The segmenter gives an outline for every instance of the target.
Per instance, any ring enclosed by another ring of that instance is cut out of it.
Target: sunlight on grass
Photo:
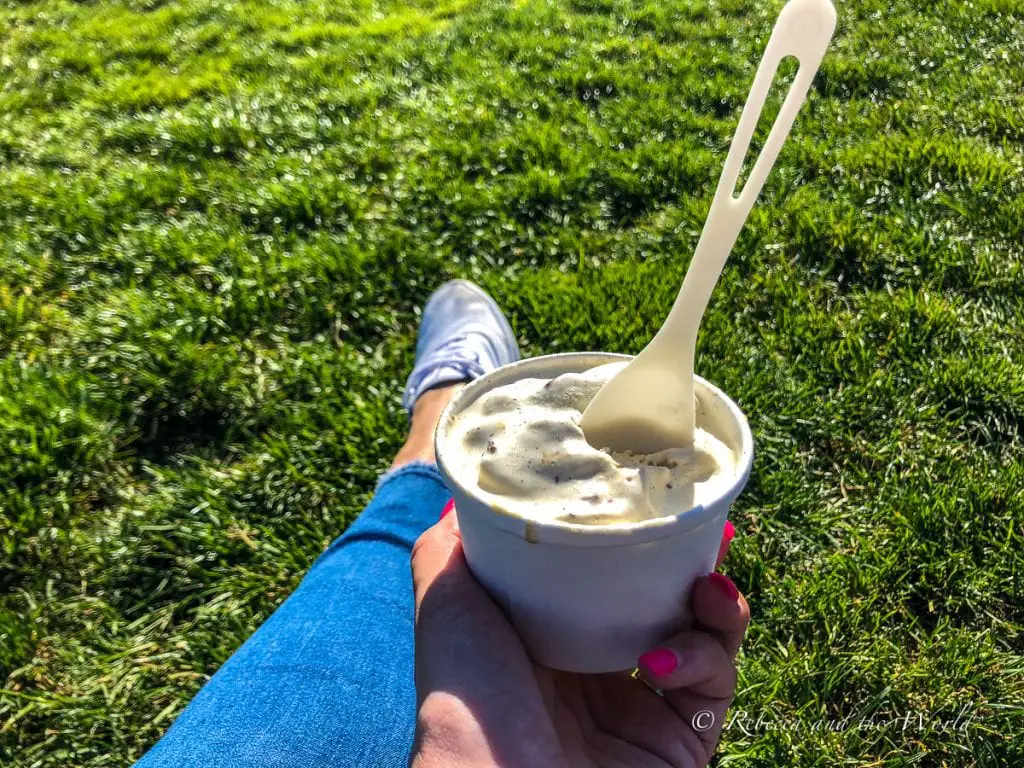
[[[528,355],[575,349],[640,350],[670,307],[696,243],[739,111],[781,2],[573,0],[456,2],[115,0],[99,4],[43,0],[0,5],[0,669],[0,763],[6,766],[126,766],[156,740],[202,683],[284,598],[322,548],[358,514],[406,429],[398,398],[412,355],[418,306],[439,281],[459,274],[482,282],[506,309]],[[868,0],[840,5],[837,37],[715,293],[701,335],[696,369],[731,394],[750,416],[758,450],[751,484],[732,515],[739,532],[727,568],[754,608],[735,709],[717,764],[735,766],[1015,766],[1024,752],[1021,582],[1024,508],[1024,14],[1013,0],[929,4]],[[829,731],[820,722],[871,723]]]

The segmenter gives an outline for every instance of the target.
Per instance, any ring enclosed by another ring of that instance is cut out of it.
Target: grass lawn
[[[527,0],[520,3],[254,0],[4,0],[0,5],[0,746],[2,766],[126,766],[156,740],[199,687],[291,590],[318,552],[356,516],[404,433],[398,393],[410,364],[419,304],[440,280],[457,274],[482,282],[507,309],[527,355],[577,349],[640,350],[668,310],[695,245],[753,71],[781,3],[741,0]],[[749,415],[758,447],[753,479],[733,515],[739,533],[727,568],[754,606],[735,710],[718,766],[1015,766],[1024,764],[1024,13],[1018,0],[840,2],[837,38],[715,294],[701,336],[697,370],[732,394]]]

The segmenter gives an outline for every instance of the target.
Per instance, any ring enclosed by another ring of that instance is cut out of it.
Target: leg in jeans
[[[433,464],[432,435],[438,416],[456,388],[446,387],[428,391],[416,401],[410,436],[364,512],[317,561],[298,588],[208,682],[157,745],[137,763],[137,768],[397,768],[406,766],[415,724],[415,693],[413,677],[413,598],[409,563],[411,547],[421,532],[436,522],[450,495]]]
[[[476,285],[457,279],[441,286],[425,305],[417,339],[416,360],[402,399],[412,418],[409,436],[366,510],[314,565],[295,592],[220,669],[183,712],[161,741],[137,764],[137,768],[397,768],[406,765],[415,729],[413,598],[410,567],[411,547],[422,531],[437,521],[449,495],[434,465],[433,436],[440,413],[461,384],[520,357],[514,333],[492,298]]]

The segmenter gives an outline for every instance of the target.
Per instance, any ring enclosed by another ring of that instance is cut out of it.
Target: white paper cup
[[[597,526],[525,520],[494,509],[473,488],[460,485],[451,469],[461,456],[447,448],[447,435],[455,417],[485,391],[525,378],[550,378],[630,358],[622,355],[584,352],[553,355],[519,361],[489,373],[462,389],[442,414],[435,438],[437,464],[453,495],[467,563],[476,577],[505,611],[535,661],[551,668],[582,673],[600,673],[634,668],[638,656],[688,626],[690,594],[694,581],[714,568],[728,511],[749,477],[753,456],[752,435],[742,411],[719,388],[696,376],[697,424],[732,448],[737,458],[734,480],[712,502],[648,521]]]

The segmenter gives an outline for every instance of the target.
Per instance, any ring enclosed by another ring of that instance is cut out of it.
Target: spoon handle
[[[757,198],[802,105],[834,31],[837,13],[829,0],[790,0],[781,11],[758,68],[734,135],[709,213],[692,261],[668,318],[657,335],[671,341],[675,349],[684,340],[683,349],[689,349],[688,376],[692,376],[692,358],[700,320],[730,252]],[[740,194],[733,196],[742,165],[780,62],[788,56],[794,56],[799,62],[798,70],[762,149]]]

